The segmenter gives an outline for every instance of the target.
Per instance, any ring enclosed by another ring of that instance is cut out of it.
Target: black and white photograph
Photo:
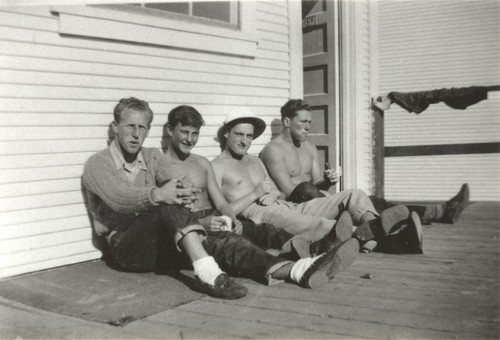
[[[500,0],[0,0],[0,303],[0,339],[500,339]]]

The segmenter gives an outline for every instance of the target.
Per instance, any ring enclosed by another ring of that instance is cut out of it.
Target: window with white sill
[[[248,57],[254,57],[256,53],[257,43],[255,28],[255,5],[253,1],[207,1],[203,2],[156,2],[128,3],[107,5],[55,6],[51,10],[59,15],[59,30],[61,34],[126,41],[211,52]]]

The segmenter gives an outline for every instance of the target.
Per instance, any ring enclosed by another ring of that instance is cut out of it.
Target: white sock
[[[224,273],[219,267],[212,256],[207,256],[193,262],[192,264],[194,271],[194,275],[198,277],[202,281],[207,283],[211,285],[214,285],[216,279],[220,274]]]
[[[294,281],[298,283],[306,271],[315,261],[319,259],[322,255],[318,255],[318,256],[311,258],[303,258],[298,260],[293,266],[290,272],[290,278]]]

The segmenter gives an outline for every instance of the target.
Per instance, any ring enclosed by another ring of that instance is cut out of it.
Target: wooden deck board
[[[172,322],[173,318],[180,327],[189,325],[193,320],[205,324],[203,320],[210,320],[210,330],[238,330],[227,335],[255,338],[407,338],[411,339],[484,338],[499,339],[499,300],[499,239],[500,203],[479,203],[469,205],[456,225],[434,224],[424,227],[424,255],[361,254],[352,266],[329,284],[316,290],[308,290],[286,283],[268,287],[252,281],[246,283],[251,293],[243,299],[228,301],[204,298],[157,315],[153,319],[159,322]],[[372,275],[370,279],[361,278],[368,273]]]
[[[205,297],[121,327],[96,323],[36,309],[16,302],[0,298],[0,313],[4,316],[0,323],[0,338],[161,338],[184,339],[234,339],[238,338],[273,339],[457,339],[500,339],[500,260],[500,203],[483,202],[470,205],[464,212],[459,222],[455,225],[437,224],[424,227],[424,255],[360,254],[353,265],[328,284],[316,290],[304,289],[289,283],[268,286],[246,279],[242,279],[249,289],[248,296],[237,300],[221,300]],[[370,279],[363,277],[369,273]]]

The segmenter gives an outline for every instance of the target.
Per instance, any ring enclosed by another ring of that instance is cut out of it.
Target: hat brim
[[[217,135],[219,142],[224,141],[224,134],[230,130],[234,126],[241,123],[249,123],[253,125],[254,129],[253,140],[254,140],[261,136],[264,131],[265,131],[266,125],[265,121],[259,118],[253,117],[240,117],[242,118],[237,118],[229,122],[227,122],[219,128]]]

